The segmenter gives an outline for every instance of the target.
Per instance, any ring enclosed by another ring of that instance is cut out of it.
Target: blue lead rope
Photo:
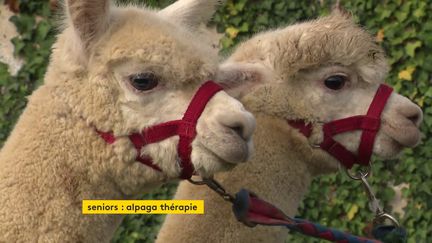
[[[373,229],[372,233],[375,238],[378,239],[384,243],[406,243],[407,241],[407,233],[405,229],[401,227],[397,227],[393,225],[379,225]]]

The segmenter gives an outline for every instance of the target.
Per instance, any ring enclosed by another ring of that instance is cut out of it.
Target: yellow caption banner
[[[85,214],[204,214],[204,200],[82,200],[82,213]]]

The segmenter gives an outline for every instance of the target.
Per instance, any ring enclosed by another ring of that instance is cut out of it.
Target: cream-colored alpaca
[[[388,69],[383,51],[374,41],[372,36],[353,23],[352,18],[336,12],[331,16],[260,34],[240,45],[223,66],[228,67],[248,63],[266,67],[274,76],[269,80],[251,79],[255,82],[261,82],[260,86],[248,90],[247,79],[243,80],[245,85],[237,87],[237,91],[244,94],[242,101],[257,117],[257,131],[255,135],[255,154],[251,161],[235,168],[232,172],[220,174],[215,178],[231,192],[235,192],[242,188],[247,188],[256,193],[262,198],[273,203],[289,215],[293,217],[302,198],[307,191],[313,177],[319,175],[336,171],[339,163],[322,149],[310,147],[311,143],[319,143],[322,138],[321,130],[316,128],[310,141],[288,124],[287,120],[299,119],[328,122],[336,119],[365,114],[380,83],[384,82]],[[198,191],[196,186],[184,181],[179,186],[175,199],[205,199],[206,215],[169,215],[164,223],[157,239],[158,243],[192,242],[284,242],[288,233],[287,228],[258,226],[250,229],[235,220],[230,204],[225,202],[215,193],[203,186]],[[395,156],[405,147],[411,147],[419,143],[420,135],[418,127],[422,119],[422,113],[419,107],[401,95],[393,92],[383,112],[382,128],[378,134],[373,150],[376,155],[382,158],[390,158]],[[336,139],[352,151],[356,151],[360,140],[360,131],[338,135]],[[239,84],[232,83],[233,88]],[[313,122],[315,128],[320,127]]]
[[[161,168],[162,173],[135,161],[137,153],[127,134],[141,131],[146,127],[181,118],[193,95],[203,81],[213,78],[217,75],[234,75],[245,70],[218,70],[217,55],[194,32],[197,24],[212,15],[216,1],[194,0],[194,7],[186,11],[180,6],[189,0],[181,1],[170,7],[159,12],[139,7],[111,7],[108,0],[67,0],[66,5],[67,15],[65,25],[54,46],[50,64],[45,79],[45,83],[32,94],[26,108],[0,153],[0,242],[108,242],[123,217],[117,215],[81,215],[81,203],[82,199],[128,199],[154,188],[166,181],[178,178],[181,170],[177,162],[178,135],[144,147],[140,152],[153,158],[153,162]],[[197,173],[208,176],[217,171],[231,168],[237,163],[247,160],[251,151],[251,137],[255,124],[253,117],[240,103],[223,92],[217,92],[207,105],[197,124],[197,135],[192,144],[192,162]],[[98,135],[97,131],[112,132],[118,140],[113,144],[108,144]]]

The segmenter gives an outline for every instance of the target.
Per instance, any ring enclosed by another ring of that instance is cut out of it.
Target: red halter
[[[323,129],[324,138],[319,147],[326,151],[343,164],[346,168],[350,169],[354,164],[367,165],[369,164],[376,136],[381,124],[381,114],[391,94],[393,89],[385,84],[381,84],[378,89],[375,95],[366,115],[359,115],[332,121],[324,124]],[[357,156],[353,153],[349,151],[342,145],[333,139],[334,135],[354,130],[363,130]],[[308,138],[312,132],[312,124],[307,124],[303,121],[293,121],[289,120],[288,123],[295,128],[299,129],[300,132]]]
[[[207,81],[201,86],[195,94],[181,120],[168,121],[145,129],[140,133],[135,133],[128,135],[130,140],[134,145],[137,151],[137,156],[136,160],[158,171],[161,171],[160,167],[153,163],[152,158],[140,155],[140,149],[146,145],[159,142],[170,137],[179,135],[178,152],[181,167],[182,168],[180,178],[183,179],[190,179],[194,172],[194,168],[191,159],[192,148],[191,144],[196,136],[196,126],[199,118],[204,110],[206,105],[215,94],[224,89],[220,86],[212,81]],[[97,131],[101,137],[109,144],[113,144],[116,139],[112,132],[103,132]]]

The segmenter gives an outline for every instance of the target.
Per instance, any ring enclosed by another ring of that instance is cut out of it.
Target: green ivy
[[[341,2],[343,6],[354,14],[359,22],[375,35],[387,52],[392,69],[387,81],[394,86],[395,90],[410,98],[422,107],[425,118],[421,129],[425,135],[422,144],[414,149],[408,149],[400,159],[389,161],[374,161],[373,172],[370,182],[385,208],[390,211],[389,202],[394,197],[394,191],[388,187],[389,181],[395,185],[406,183],[411,186],[403,191],[403,197],[409,200],[401,224],[407,228],[409,233],[409,243],[425,242],[432,237],[432,165],[432,87],[432,15],[432,0],[346,0]],[[15,54],[24,59],[24,65],[16,76],[10,76],[6,64],[0,64],[0,147],[26,104],[26,98],[43,79],[54,37],[53,20],[47,0],[20,0],[21,13],[10,19],[16,25],[20,35],[12,40],[15,46]],[[221,41],[224,53],[228,53],[236,44],[260,31],[285,25],[327,14],[335,1],[243,0],[227,0],[227,4],[220,8],[216,14],[212,23],[224,36]],[[360,184],[350,180],[342,173],[320,177],[314,180],[309,193],[303,202],[297,216],[362,235],[368,227],[372,216],[367,209],[367,198]],[[164,217],[153,215],[134,215],[126,217],[112,242],[152,242]],[[168,198],[172,197],[176,184],[170,184],[144,198]],[[174,0],[122,0],[118,2],[143,2],[150,6],[164,7]],[[321,242],[293,233],[287,241],[292,242]]]
[[[319,10],[323,9],[319,5],[311,3],[310,1],[276,1],[266,0],[262,1],[252,0],[228,0],[225,6],[219,9],[214,18],[214,23],[216,24],[218,32],[226,34],[221,40],[222,47],[225,53],[230,50],[238,43],[256,33],[270,28],[274,28],[310,18],[318,16],[320,14]]]

